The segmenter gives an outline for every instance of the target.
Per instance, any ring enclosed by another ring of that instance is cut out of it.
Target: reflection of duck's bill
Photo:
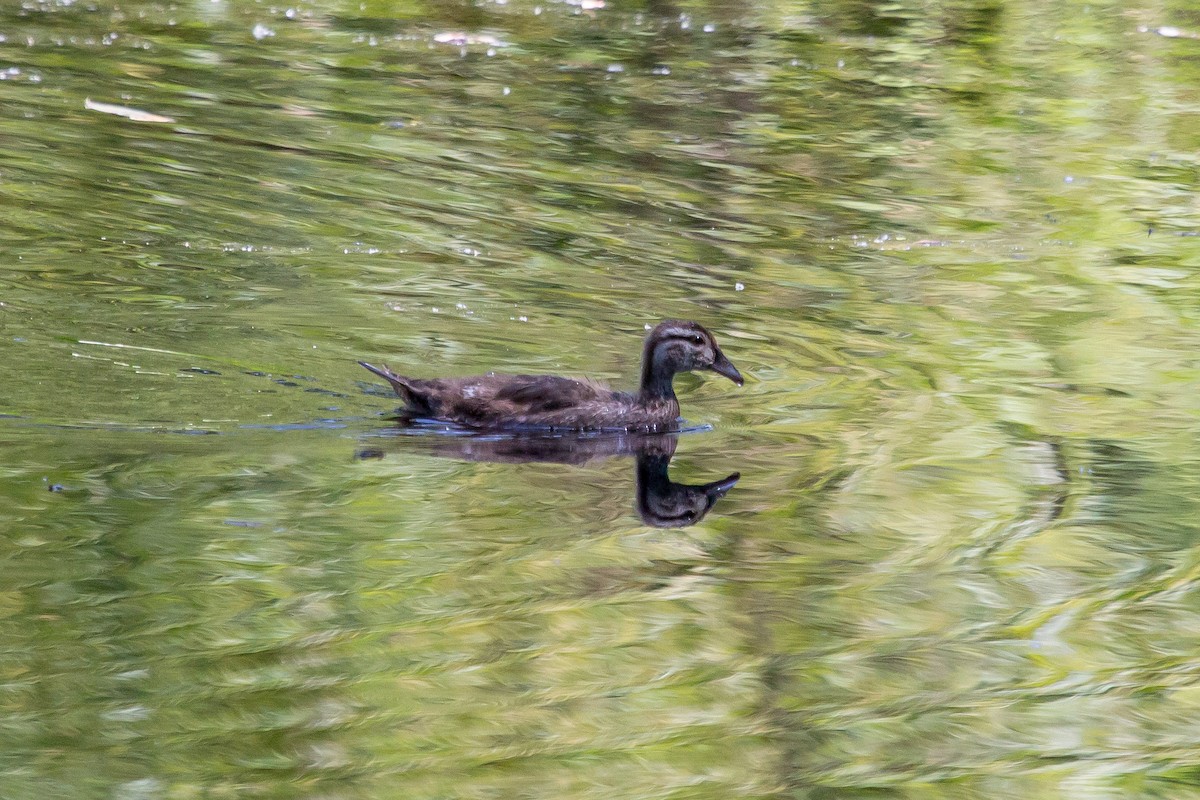
[[[704,485],[703,490],[706,496],[712,501],[724,496],[730,489],[734,487],[740,478],[740,472],[734,472],[725,478]]]

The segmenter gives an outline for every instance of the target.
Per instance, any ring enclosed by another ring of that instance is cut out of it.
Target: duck
[[[359,364],[388,382],[406,405],[402,412],[407,417],[448,422],[474,429],[496,430],[511,429],[662,431],[678,429],[680,410],[672,382],[678,372],[705,370],[716,372],[742,387],[743,376],[721,350],[712,334],[698,322],[683,320],[666,320],[653,327],[644,342],[640,385],[636,393],[615,391],[596,381],[549,375],[514,375],[491,373],[473,377],[420,379],[400,375],[360,360]]]

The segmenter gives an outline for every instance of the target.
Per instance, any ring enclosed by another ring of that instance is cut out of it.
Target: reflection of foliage
[[[48,426],[10,429],[0,508],[5,563],[1,785],[25,796],[757,797],[1178,795],[1196,776],[1197,395],[1200,136],[1195,39],[1157,34],[1162,24],[1195,25],[1190,8],[1015,2],[621,2],[596,10],[560,2],[315,2],[286,7],[230,0],[189,4],[30,4],[1,13],[0,103],[1,300],[9,379],[0,411]],[[683,477],[739,468],[746,477],[709,519],[685,534],[647,533],[632,515],[627,463],[580,471],[453,464],[406,453],[358,464],[335,430],[252,430],[241,426],[369,414],[388,401],[352,393],[356,358],[386,352],[403,371],[468,373],[500,366],[630,377],[641,323],[665,316],[701,317],[731,337],[730,354],[754,376],[741,395],[688,383],[700,419],[717,423]],[[151,109],[180,122],[140,126],[85,110],[86,96]],[[131,432],[127,427],[221,433],[206,438]]]

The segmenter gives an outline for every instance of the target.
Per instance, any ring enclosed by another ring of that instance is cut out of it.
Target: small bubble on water
[[[507,86],[505,86],[502,90],[502,95],[507,96],[511,94],[511,88]]]
[[[710,33],[715,32],[716,28],[715,24],[710,23],[703,26],[703,31],[706,33]]]
[[[737,282],[735,285],[735,291],[741,292],[745,290],[745,285],[741,282]]]
[[[261,40],[275,35],[274,31],[261,23],[257,23],[252,29],[252,34],[255,39],[261,41]]]

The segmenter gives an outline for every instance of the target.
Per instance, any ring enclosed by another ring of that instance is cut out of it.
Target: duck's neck
[[[676,371],[674,365],[669,363],[665,348],[656,346],[660,343],[648,341],[644,349],[641,382],[638,398],[642,403],[661,402],[677,402],[673,389],[673,378]]]

